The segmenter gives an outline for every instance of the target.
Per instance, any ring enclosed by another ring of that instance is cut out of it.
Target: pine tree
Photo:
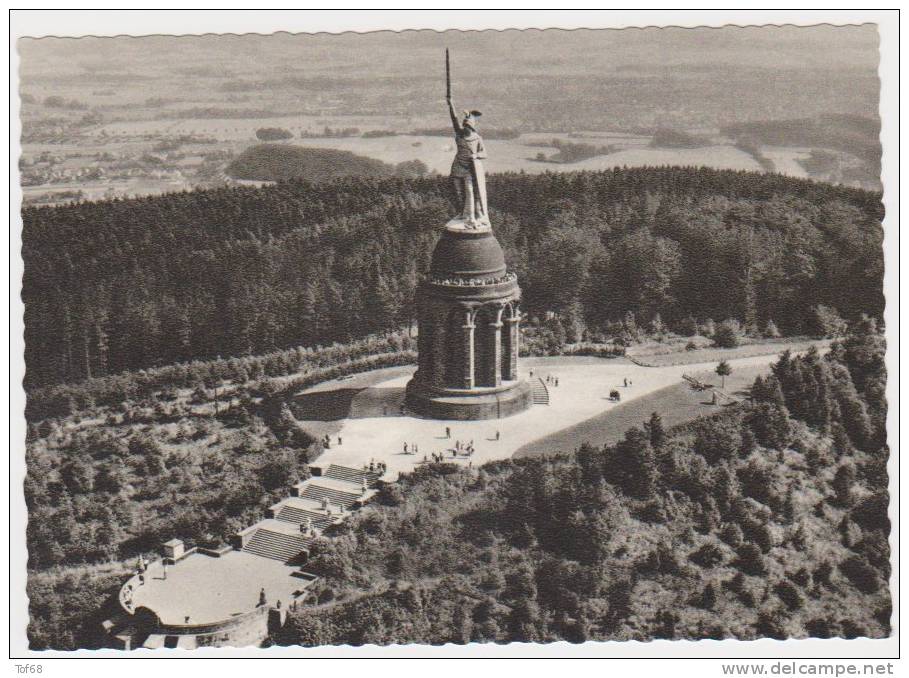
[[[666,434],[665,430],[663,426],[662,419],[658,412],[653,412],[646,426],[647,431],[649,434],[651,446],[655,449],[660,448],[665,440]]]

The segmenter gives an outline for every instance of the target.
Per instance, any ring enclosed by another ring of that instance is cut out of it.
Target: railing
[[[438,285],[458,287],[481,287],[498,285],[518,280],[516,274],[512,273],[508,273],[493,279],[486,278],[440,278],[430,277],[428,280],[431,284]]]
[[[249,611],[220,621],[201,624],[160,624],[155,632],[161,634],[188,635],[213,633],[247,623],[258,616],[266,616],[273,607],[270,605],[260,605]]]

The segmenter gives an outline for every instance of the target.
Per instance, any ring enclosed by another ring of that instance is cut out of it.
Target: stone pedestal
[[[520,310],[520,289],[515,275],[508,273],[501,248],[490,229],[470,229],[449,226],[445,228],[433,254],[430,274],[418,289],[419,369],[407,387],[406,400],[410,409],[425,416],[441,419],[487,419],[508,416],[526,409],[532,402],[530,386],[518,379],[518,361]]]

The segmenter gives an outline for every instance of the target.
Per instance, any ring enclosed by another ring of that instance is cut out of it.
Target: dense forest
[[[403,176],[419,176],[428,172],[425,164],[418,160],[405,161],[393,166],[379,160],[358,155],[349,151],[326,148],[314,148],[276,144],[260,144],[247,149],[226,168],[226,173],[236,179],[260,181],[279,181],[293,179],[317,181],[348,176],[372,177]]]
[[[444,178],[337,179],[317,184],[295,180],[261,188],[228,188],[114,201],[24,209],[23,252],[27,386],[31,387],[202,358],[245,355],[296,346],[344,341],[402,327],[413,319],[413,291],[428,262],[438,226],[449,214]],[[770,320],[782,333],[810,333],[819,305],[849,319],[883,313],[881,195],[772,175],[690,168],[645,168],[539,175],[499,174],[489,177],[492,223],[525,292],[524,309],[534,316],[552,312],[580,332],[610,332],[616,320],[650,323],[657,315],[671,327],[692,320],[736,318],[750,331],[762,331]]]
[[[322,540],[307,567],[324,577],[312,606],[291,613],[290,623],[272,639],[278,644],[529,642],[615,640],[887,636],[890,632],[887,449],[884,443],[884,347],[873,321],[863,321],[824,358],[814,350],[799,358],[784,353],[770,375],[755,382],[751,402],[666,432],[657,414],[613,446],[586,444],[574,455],[493,462],[473,471],[442,463],[419,470],[383,490],[380,506],[362,511],[340,526],[331,539]]]

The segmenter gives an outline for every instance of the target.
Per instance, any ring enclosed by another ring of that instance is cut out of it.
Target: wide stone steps
[[[532,402],[535,404],[549,405],[549,394],[548,389],[544,381],[540,377],[533,383],[532,392]]]
[[[364,478],[367,483],[368,487],[373,487],[381,474],[364,470],[333,464],[332,463],[323,474],[323,476],[352,483],[362,487]]]
[[[361,498],[362,493],[358,492],[348,492],[343,490],[322,486],[310,480],[298,496],[315,501],[321,501],[326,498],[331,504],[343,506],[346,511]]]
[[[292,535],[263,528],[259,528],[244,546],[243,551],[263,557],[285,562],[294,558],[309,547],[313,543],[314,538],[301,535]]]
[[[275,514],[275,519],[285,522],[301,525],[306,523],[307,518],[311,521],[311,525],[315,528],[319,529],[323,529],[332,522],[332,518],[323,513],[293,506],[285,505]]]

